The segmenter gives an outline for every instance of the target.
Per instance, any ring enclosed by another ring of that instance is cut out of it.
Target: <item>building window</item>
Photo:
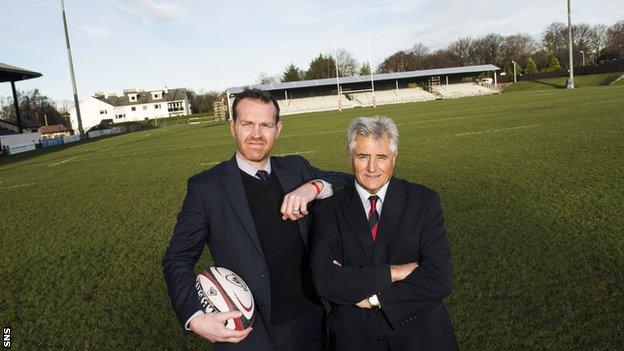
[[[160,104],[155,104],[154,107],[155,109],[159,109],[160,108]]]
[[[136,107],[131,107],[132,112],[133,111],[136,111]]]
[[[102,109],[101,111],[100,109],[100,114],[107,114],[107,110],[106,109]]]

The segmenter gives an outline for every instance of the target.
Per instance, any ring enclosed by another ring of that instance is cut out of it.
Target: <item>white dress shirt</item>
[[[378,195],[379,199],[376,204],[376,208],[379,218],[381,218],[382,205],[385,199],[385,197],[389,183],[389,181],[380,188],[376,194],[372,194],[370,193],[355,181],[355,186],[364,208],[367,219],[371,208],[371,204],[369,198],[369,197],[373,195]]]

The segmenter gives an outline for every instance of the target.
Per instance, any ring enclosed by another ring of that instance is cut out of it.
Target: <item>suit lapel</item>
[[[296,176],[296,174],[288,169],[284,163],[282,158],[275,157],[271,157],[270,161],[272,170],[277,178],[284,192],[284,195],[296,189],[296,187],[302,183],[302,179]],[[308,248],[308,219],[307,216],[297,221],[299,228],[299,232],[302,238],[305,247]],[[308,211],[309,209],[309,204],[308,205]]]
[[[274,171],[285,193],[292,191],[295,187],[301,183],[301,179],[297,177],[293,172],[288,169],[284,164],[282,159],[277,157],[271,157],[270,159],[272,171]]]
[[[400,182],[393,178],[391,178],[383,203],[379,225],[378,234],[374,247],[374,251],[373,264],[378,264],[384,261],[384,255],[388,248],[389,243],[391,242],[396,233],[396,229],[405,208],[406,200],[406,195],[404,187]]]
[[[367,257],[372,258],[374,247],[371,232],[365,212],[364,208],[354,185],[351,185],[350,192],[351,190],[351,195],[346,198],[344,209],[344,214],[356,237],[360,245]]]
[[[247,199],[242,180],[235,157],[235,156],[226,164],[225,175],[222,180],[226,194],[231,204],[253,243],[260,255],[264,258],[263,252],[258,233],[256,229]]]

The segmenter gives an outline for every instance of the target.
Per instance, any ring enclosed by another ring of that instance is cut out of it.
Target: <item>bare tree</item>
[[[590,51],[595,58],[601,56],[602,50],[606,47],[607,43],[607,26],[603,24],[597,24],[592,27],[592,30],[590,36],[590,41],[589,45],[590,47]]]
[[[339,76],[343,77],[344,76],[352,76],[356,74],[358,66],[357,60],[356,60],[351,52],[345,49],[341,49],[336,50],[336,54],[338,69]]]
[[[531,57],[536,51],[537,53],[539,47],[537,43],[530,35],[521,33],[505,37],[504,52],[504,59],[505,63],[509,63],[513,60],[517,62],[517,65],[521,65],[526,63],[529,57]]]
[[[24,125],[44,125],[46,120],[50,124],[63,124],[69,128],[69,121],[65,120],[57,109],[54,102],[48,97],[44,95],[37,89],[33,89],[28,91],[18,91],[18,101],[21,119]],[[1,99],[0,119],[3,119],[13,123],[17,121],[12,97],[6,97]]]
[[[474,56],[476,64],[493,64],[500,67],[504,66],[504,52],[505,38],[501,35],[495,33],[491,33],[475,40],[473,44],[474,46]]]
[[[475,63],[475,48],[473,44],[473,39],[469,37],[465,37],[457,40],[451,43],[448,47],[448,51],[452,54],[459,65],[464,66],[471,65]]]
[[[624,58],[624,18],[610,27],[607,32],[607,46],[613,58]]]
[[[257,80],[257,84],[266,84],[275,83],[279,81],[276,77],[268,75],[268,74],[264,72],[260,72],[260,73]]]
[[[563,60],[565,61],[567,57],[567,27],[565,24],[558,22],[554,22],[547,27],[542,34],[542,44],[547,52],[548,56],[552,57],[556,57],[559,61]]]
[[[59,113],[64,114],[70,113],[70,112],[74,107],[74,102],[73,100],[65,99],[60,99],[62,100],[58,100],[54,103]]]
[[[411,63],[412,55],[404,51],[398,51],[385,59],[378,67],[377,71],[381,73],[402,72],[411,70]]]

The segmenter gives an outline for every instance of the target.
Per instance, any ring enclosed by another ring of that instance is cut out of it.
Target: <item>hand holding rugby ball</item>
[[[196,283],[197,293],[205,313],[236,311],[240,311],[243,316],[233,319],[228,319],[225,324],[226,328],[233,330],[243,330],[250,326],[253,322],[254,314],[254,300],[251,291],[245,282],[235,273],[225,268],[219,267],[210,267],[197,276]]]

